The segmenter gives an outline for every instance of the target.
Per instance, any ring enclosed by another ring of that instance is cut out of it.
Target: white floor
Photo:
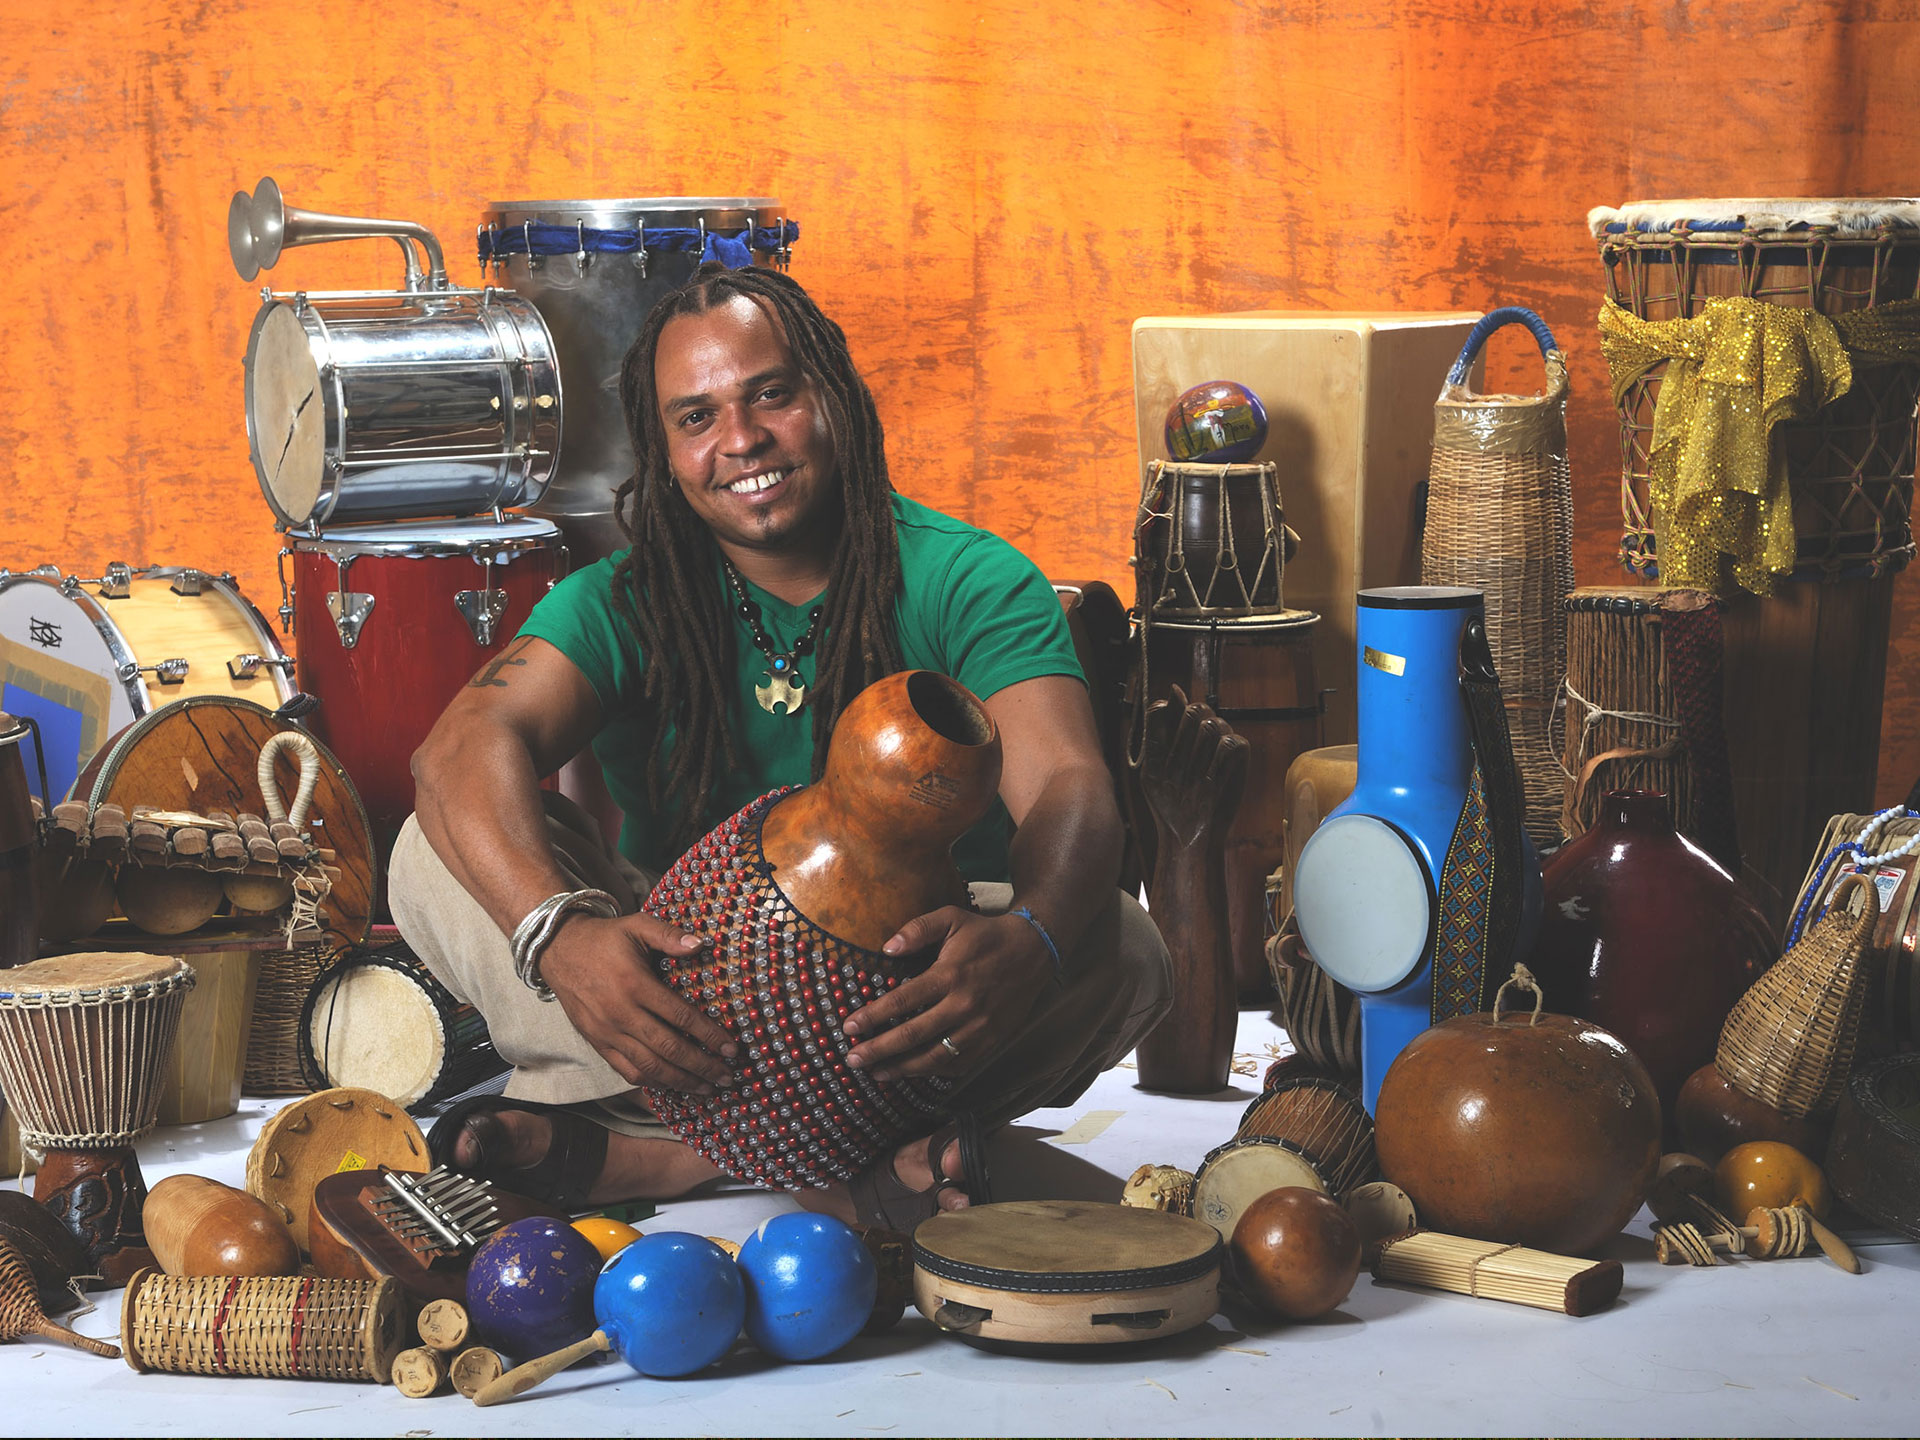
[[[1913,1434],[1920,1425],[1920,1248],[1903,1242],[1865,1248],[1866,1275],[1852,1278],[1821,1258],[1696,1270],[1656,1265],[1643,1214],[1610,1252],[1628,1267],[1625,1295],[1611,1311],[1584,1319],[1360,1279],[1347,1303],[1326,1321],[1288,1327],[1229,1312],[1183,1337],[1092,1359],[1043,1360],[989,1353],[941,1335],[918,1314],[822,1363],[774,1366],[743,1343],[725,1363],[697,1378],[651,1382],[611,1359],[570,1372],[510,1404],[482,1411],[456,1395],[410,1401],[388,1387],[145,1374],[38,1340],[0,1347],[7,1412],[0,1435],[738,1435],[1717,1434]],[[1245,1015],[1239,1041],[1247,1074],[1217,1098],[1179,1100],[1139,1092],[1127,1067],[1104,1074],[1077,1106],[1038,1113],[994,1146],[999,1199],[1051,1194],[1116,1199],[1121,1178],[1145,1160],[1192,1166],[1230,1132],[1281,1037],[1262,1015]],[[240,1185],[247,1147],[277,1102],[247,1102],[233,1119],[154,1133],[140,1148],[148,1182],[183,1169]],[[785,1199],[746,1192],[672,1205],[643,1227],[742,1237]],[[109,1292],[74,1328],[105,1337],[116,1330],[119,1294]]]

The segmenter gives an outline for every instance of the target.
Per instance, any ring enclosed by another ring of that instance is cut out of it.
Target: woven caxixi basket
[[[1566,361],[1546,323],[1523,307],[1503,307],[1488,314],[1472,329],[1436,403],[1431,479],[1422,551],[1422,583],[1476,588],[1484,591],[1487,628],[1526,798],[1525,823],[1529,835],[1542,847],[1560,842],[1561,773],[1549,731],[1566,659],[1563,599],[1572,587],[1572,505],[1564,426],[1568,385]],[[1540,346],[1546,371],[1545,389],[1537,396],[1478,395],[1470,388],[1470,369],[1490,334],[1513,322],[1526,325]]]
[[[318,975],[329,962],[335,946],[326,942],[266,953],[262,961],[244,1070],[244,1093],[255,1096],[307,1095],[313,1088],[304,1075],[300,1058],[298,1036],[303,1006]]]
[[[402,1348],[400,1291],[397,1282],[328,1279],[305,1276],[263,1278],[170,1276],[148,1268],[137,1273],[127,1286],[122,1308],[121,1341],[128,1364],[137,1371],[388,1382],[394,1355]]]
[[[1835,1107],[1849,1077],[1869,985],[1866,951],[1881,913],[1875,886],[1863,876],[1848,875],[1841,883],[1826,914],[1742,996],[1723,1025],[1715,1061],[1717,1069],[1738,1089],[1789,1116],[1823,1115]],[[1859,910],[1850,913],[1844,903],[1850,890],[1861,891]]]

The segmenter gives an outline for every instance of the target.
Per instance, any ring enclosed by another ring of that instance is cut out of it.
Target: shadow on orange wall
[[[0,566],[57,565],[89,574],[110,559],[230,569],[264,611],[279,604],[275,535],[246,458],[239,365],[255,299],[227,262],[227,196],[270,172],[300,207],[416,219],[440,232],[461,282],[478,275],[464,237],[487,201],[532,196],[749,193],[778,196],[807,229],[793,271],[846,327],[888,422],[895,482],[909,494],[1006,535],[1054,574],[1125,581],[1136,484],[1128,332],[1136,315],[1259,308],[1481,308],[1520,302],[1545,314],[1570,353],[1578,579],[1601,584],[1616,575],[1618,440],[1594,333],[1602,273],[1582,219],[1590,205],[1672,195],[1901,194],[1920,172],[1920,134],[1908,124],[1920,29],[1894,6],[1680,0],[1624,6],[1520,0],[1469,19],[1442,5],[1362,0],[1344,6],[1132,0],[1069,9],[997,0],[928,0],[867,15],[825,0],[561,2],[485,14],[437,0],[396,12],[356,0],[311,11],[257,0],[64,6],[0,47],[0,158],[11,230],[9,303],[0,312],[7,381],[0,436],[13,471],[0,494]],[[1911,579],[1898,587],[1881,758],[1881,796],[1897,799],[1920,770],[1920,605]],[[390,245],[366,243],[291,253],[272,279],[305,288],[397,284]],[[1489,381],[1534,382],[1519,340],[1497,341]]]

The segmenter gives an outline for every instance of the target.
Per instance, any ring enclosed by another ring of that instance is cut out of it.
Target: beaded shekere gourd
[[[947,905],[968,905],[966,886],[949,857],[950,845],[983,814],[996,793],[1000,767],[999,735],[978,699],[948,677],[920,670],[888,676],[858,695],[838,721],[820,782],[763,796],[713,830],[671,866],[647,898],[645,911],[714,941],[704,950],[656,961],[667,984],[729,1031],[741,1048],[735,1086],[710,1097],[648,1087],[644,1092],[657,1117],[731,1176],[778,1188],[818,1187],[859,1175],[938,1123],[953,1082],[944,1076],[877,1082],[848,1064],[844,1018],[925,968],[933,955],[889,957],[879,948],[910,919]]]

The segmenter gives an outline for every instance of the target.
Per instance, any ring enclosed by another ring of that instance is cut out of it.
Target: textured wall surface
[[[89,574],[110,558],[232,569],[263,610],[278,603],[274,532],[246,459],[239,364],[256,301],[228,264],[223,228],[228,195],[270,173],[299,207],[417,219],[441,233],[458,280],[474,281],[470,228],[490,198],[771,193],[807,226],[794,271],[844,324],[879,397],[902,490],[1009,536],[1053,574],[1125,582],[1135,479],[1128,326],[1137,315],[1257,308],[1452,309],[1521,302],[1545,313],[1571,355],[1579,580],[1610,581],[1617,528],[1617,438],[1592,325],[1603,281],[1582,217],[1592,204],[1684,195],[1902,194],[1920,189],[1920,133],[1912,126],[1912,76],[1920,71],[1920,5],[1859,0],[1690,0],[1606,6],[1584,0],[1347,0],[1343,3],[1113,0],[1067,8],[996,0],[750,5],[734,0],[553,0],[541,6],[294,6],[258,0],[89,0],[43,8],[6,0],[0,35],[0,183],[10,227],[8,304],[0,308],[0,446],[11,474],[0,492],[0,567],[50,562]],[[1897,797],[1920,770],[1920,581],[1899,588],[1881,766],[1883,797]],[[391,244],[364,242],[289,254],[271,279],[307,288],[398,283]],[[1530,381],[1522,337],[1495,340],[1493,378]]]

